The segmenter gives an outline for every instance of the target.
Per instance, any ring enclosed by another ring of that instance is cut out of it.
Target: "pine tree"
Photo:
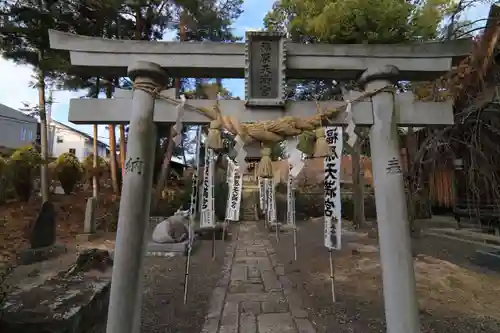
[[[40,119],[41,129],[41,152],[43,160],[41,167],[41,188],[42,198],[44,202],[49,200],[47,164],[48,157],[47,136],[46,101],[45,91],[48,83],[61,82],[61,74],[67,70],[69,64],[68,55],[63,52],[51,49],[48,36],[48,29],[54,29],[73,32],[75,24],[74,13],[78,12],[79,4],[68,1],[60,2],[45,0],[20,0],[3,2],[0,8],[0,14],[2,18],[2,25],[0,29],[0,51],[3,57],[18,64],[32,65],[34,73],[34,81],[33,86],[38,90],[39,102],[36,111]]]

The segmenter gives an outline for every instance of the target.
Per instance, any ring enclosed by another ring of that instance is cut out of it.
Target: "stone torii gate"
[[[235,44],[159,42],[114,40],[79,36],[50,30],[51,48],[70,51],[72,65],[77,69],[82,67],[86,75],[105,76],[129,76],[134,82],[134,92],[120,92],[116,99],[71,100],[69,121],[84,124],[130,123],[128,146],[128,157],[137,164],[125,172],[122,190],[107,327],[107,333],[138,333],[140,329],[140,313],[142,290],[142,264],[145,252],[145,232],[149,215],[156,130],[155,123],[175,123],[177,116],[175,102],[156,97],[167,80],[167,76],[184,77],[246,78],[246,101],[219,100],[220,113],[239,123],[261,122],[290,116],[304,118],[317,114],[316,102],[286,103],[284,99],[285,78],[335,79],[340,80],[359,79],[369,97],[352,104],[352,119],[357,126],[369,126],[382,268],[386,319],[389,333],[416,333],[420,331],[403,179],[400,166],[397,126],[449,125],[453,123],[452,103],[414,102],[412,94],[398,94],[387,89],[397,80],[431,80],[449,71],[453,64],[468,54],[472,46],[469,40],[399,45],[308,45],[286,42],[283,35],[273,33],[247,32],[245,43]],[[215,101],[199,100],[187,100],[183,119],[184,123],[201,124],[211,121],[199,110],[212,108]],[[347,115],[344,110],[329,117],[328,125],[347,125]],[[322,107],[329,109],[346,105],[341,102],[323,102]],[[351,92],[351,101],[366,95]]]

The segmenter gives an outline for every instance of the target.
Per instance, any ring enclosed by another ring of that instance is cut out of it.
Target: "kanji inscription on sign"
[[[286,62],[285,37],[283,34],[268,32],[258,32],[252,31],[246,33],[246,49],[245,76],[246,102],[247,106],[281,107],[285,105],[284,92]]]

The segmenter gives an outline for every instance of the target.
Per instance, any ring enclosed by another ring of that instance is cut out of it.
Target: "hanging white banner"
[[[291,172],[289,172],[288,176],[287,187],[287,225],[295,226],[295,202],[294,183],[294,179],[291,174]],[[290,171],[293,167],[294,166],[290,165]]]
[[[234,175],[235,169],[235,165],[233,161],[229,159],[228,158],[227,176],[227,184],[229,185],[232,183]]]
[[[229,160],[227,177],[228,191],[228,195],[226,204],[225,219],[225,220],[229,220],[230,209],[231,203],[231,191],[233,187],[235,175],[233,174],[236,172],[236,168],[234,168],[232,164],[233,162]]]
[[[325,127],[325,136],[327,144],[331,147],[331,154],[324,159],[324,215],[325,219],[324,238],[324,245],[329,249],[335,249],[339,250],[341,247],[341,206],[340,183],[340,168],[343,145],[343,131],[342,127]]]
[[[267,184],[266,180],[260,177],[259,178],[259,196],[260,208],[263,213],[267,214],[266,207],[267,199],[267,189],[266,184]]]
[[[196,134],[197,135],[196,140],[195,163],[192,178],[192,189],[190,207],[190,213],[192,222],[197,213],[198,195],[199,190],[198,183],[198,177],[200,161],[200,157],[201,135],[201,131],[199,127]]]
[[[215,215],[213,195],[214,195],[214,169],[215,165],[214,156],[214,152],[206,146],[205,149],[205,162],[204,173],[203,186],[201,207],[200,228],[215,227]]]
[[[229,199],[229,210],[226,219],[233,221],[239,221],[240,210],[242,190],[242,175],[239,171],[239,167],[236,167],[233,179],[232,185],[230,188]]]
[[[271,179],[266,179],[267,185],[267,205],[268,221],[271,222],[276,222],[277,220],[276,216],[276,212],[275,183],[274,179],[270,178]]]

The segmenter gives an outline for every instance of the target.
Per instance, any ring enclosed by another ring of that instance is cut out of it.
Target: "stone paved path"
[[[224,273],[213,293],[202,333],[316,333],[315,329],[307,317],[307,313],[302,307],[301,299],[291,288],[291,283],[284,275],[284,268],[276,262],[276,256],[271,243],[263,233],[258,230],[256,222],[241,222],[235,229],[232,245],[226,254]]]

